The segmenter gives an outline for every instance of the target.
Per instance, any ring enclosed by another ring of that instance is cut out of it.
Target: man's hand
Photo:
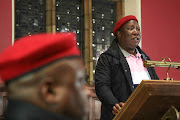
[[[121,101],[118,105],[118,103],[113,106],[113,111],[111,112],[115,115],[119,114],[118,113],[124,105],[123,101],[122,103]]]

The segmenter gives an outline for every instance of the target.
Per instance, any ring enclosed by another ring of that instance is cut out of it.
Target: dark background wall
[[[163,57],[168,57],[170,58],[172,62],[180,62],[180,9],[179,4],[180,6],[180,0],[142,0],[141,3],[142,8],[141,12],[142,32],[142,47],[145,52],[150,56],[152,60],[157,61],[161,61]],[[175,70],[177,69],[171,68],[169,72],[170,77],[173,77],[175,81],[176,80],[180,80],[180,70]],[[166,74],[167,68],[156,68],[157,73],[160,78],[161,79],[166,78]]]

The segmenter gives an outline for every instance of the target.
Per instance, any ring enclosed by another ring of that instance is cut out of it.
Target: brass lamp
[[[163,58],[162,61],[155,61],[145,60],[144,63],[144,67],[168,67],[167,74],[166,72],[167,76],[166,80],[174,80],[171,78],[169,78],[169,76],[168,72],[170,68],[178,68],[176,69],[180,68],[180,63],[176,62],[171,62],[171,59],[169,58]],[[168,62],[164,61],[167,59],[170,61]]]

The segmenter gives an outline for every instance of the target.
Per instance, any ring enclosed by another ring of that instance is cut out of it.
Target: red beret
[[[65,57],[74,56],[80,56],[80,52],[77,46],[76,41],[76,36],[74,33],[68,32],[70,33],[58,33],[54,34],[50,33],[38,34],[30,36],[23,37],[16,41],[15,44],[9,47],[0,54],[0,75],[1,79],[5,82],[12,79],[17,77],[34,70],[47,64],[54,61]]]
[[[114,32],[113,32],[116,37],[116,33],[122,26],[123,25],[127,22],[131,20],[135,20],[138,21],[136,17],[132,15],[128,15],[130,16],[126,16],[122,18],[117,21],[114,28]]]

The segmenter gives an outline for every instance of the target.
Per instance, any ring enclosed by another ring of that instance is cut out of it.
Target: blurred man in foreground
[[[9,47],[5,51],[0,54],[0,76],[7,86],[8,96],[9,97],[8,102],[7,108],[4,114],[4,119],[7,120],[86,120],[87,106],[87,99],[84,88],[82,84],[84,81],[84,68],[82,60],[80,57],[80,52],[76,44],[76,38],[75,34],[71,33],[58,33],[56,34],[41,34],[24,37],[18,40],[14,45]]]

